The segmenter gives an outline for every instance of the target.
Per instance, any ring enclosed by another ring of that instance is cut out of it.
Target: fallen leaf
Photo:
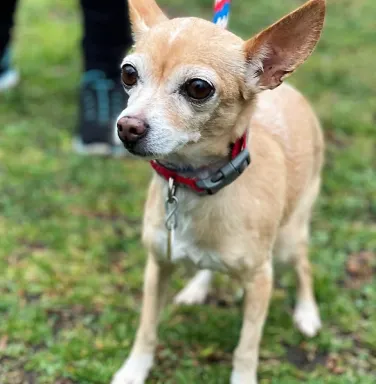
[[[376,253],[369,251],[363,251],[359,252],[350,254],[346,263],[346,269],[348,276],[346,280],[346,286],[350,288],[358,288],[365,283],[369,282],[372,278],[374,274],[375,270],[376,262]]]

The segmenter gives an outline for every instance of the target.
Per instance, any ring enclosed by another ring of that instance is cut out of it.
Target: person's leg
[[[14,86],[18,83],[19,76],[17,71],[11,69],[10,64],[10,52],[8,47],[9,45],[11,34],[11,30],[13,26],[14,20],[14,16],[17,3],[17,0],[3,0],[0,4],[0,92],[8,89]]]
[[[77,150],[86,153],[109,153],[113,148],[113,127],[116,117],[124,108],[126,101],[126,96],[120,83],[120,63],[127,50],[131,47],[132,43],[127,1],[123,0],[80,0],[83,11],[84,27],[84,33],[82,45],[84,60],[84,74],[82,80],[80,103],[80,116],[76,146]]]
[[[81,4],[83,9],[84,25],[85,29],[82,43],[83,47],[85,71],[94,70],[102,70],[110,78],[119,77],[119,66],[126,51],[132,44],[132,40],[130,26],[127,1],[121,0],[81,0]]]

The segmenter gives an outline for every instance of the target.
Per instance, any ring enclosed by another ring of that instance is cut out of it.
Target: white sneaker
[[[18,71],[17,71],[13,69],[7,69],[7,70],[0,72],[0,92],[2,92],[10,89],[16,86],[19,82],[20,77]]]

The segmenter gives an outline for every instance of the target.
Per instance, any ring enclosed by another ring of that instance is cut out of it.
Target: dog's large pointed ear
[[[151,27],[161,22],[168,20],[166,16],[156,3],[154,0],[128,0],[130,16],[132,30],[135,40],[144,33],[148,31]]]
[[[305,61],[312,52],[320,36],[324,21],[325,15],[326,4],[325,0],[310,0],[305,4],[246,42],[244,48],[248,67],[247,80],[247,84],[255,90],[273,89],[280,85],[284,79],[289,75],[301,64]]]

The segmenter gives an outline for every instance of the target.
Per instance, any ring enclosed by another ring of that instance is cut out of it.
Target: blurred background
[[[82,87],[82,17],[78,0],[23,0],[19,4],[13,38],[13,65],[20,73],[20,83],[11,90],[0,93],[0,384],[93,384],[107,383],[127,355],[134,337],[139,315],[145,254],[140,244],[140,226],[146,189],[151,172],[147,164],[117,157],[83,156],[72,148],[72,141],[77,135]],[[316,208],[312,226],[311,255],[324,328],[317,338],[306,340],[293,328],[291,319],[294,283],[292,272],[277,273],[275,290],[261,346],[260,383],[292,384],[297,383],[374,384],[376,371],[376,286],[374,280],[376,269],[376,39],[376,3],[372,0],[328,0],[328,12],[323,36],[314,54],[290,79],[312,102],[323,124],[327,145],[327,156],[322,193]],[[225,276],[218,276],[207,305],[201,307],[179,308],[170,305],[163,314],[156,367],[152,372],[150,383],[200,383],[221,384],[229,381],[232,352],[236,344],[241,324],[241,304],[234,294],[235,290]],[[245,38],[249,37],[300,5],[304,1],[233,0],[229,29]],[[159,3],[169,16],[196,16],[212,19],[212,0],[160,0]],[[171,296],[184,284],[184,271],[174,277]]]

